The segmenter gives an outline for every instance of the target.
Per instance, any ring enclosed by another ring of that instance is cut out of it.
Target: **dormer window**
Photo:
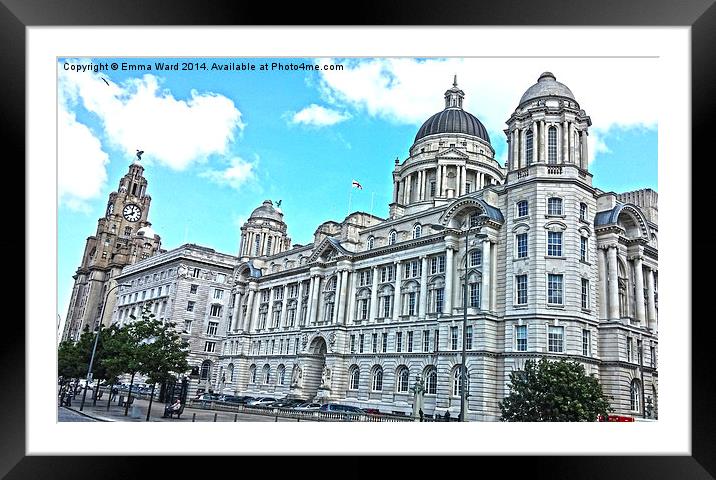
[[[422,228],[420,224],[416,224],[413,228],[413,238],[416,239],[420,238],[422,230]]]
[[[374,240],[375,240],[373,236],[370,236],[367,241],[367,249],[370,250],[374,248]]]
[[[392,230],[389,234],[389,245],[394,245],[397,241],[397,232],[394,230]]]

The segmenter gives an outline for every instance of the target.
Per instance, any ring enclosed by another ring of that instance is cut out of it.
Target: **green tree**
[[[523,371],[510,373],[510,393],[500,404],[503,421],[553,421],[557,422],[580,421],[596,421],[599,415],[605,415],[612,410],[607,397],[603,394],[601,386],[595,376],[587,375],[582,364],[572,361],[552,361],[542,358],[538,363],[533,360],[527,360]]]

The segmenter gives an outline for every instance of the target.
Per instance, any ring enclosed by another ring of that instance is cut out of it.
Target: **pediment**
[[[436,159],[467,159],[470,157],[466,153],[454,147],[451,147],[437,155]]]

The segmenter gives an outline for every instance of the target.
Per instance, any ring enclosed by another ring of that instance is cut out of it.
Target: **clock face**
[[[123,211],[123,215],[125,219],[131,222],[135,222],[139,220],[141,216],[141,209],[137,205],[129,204],[124,207]]]

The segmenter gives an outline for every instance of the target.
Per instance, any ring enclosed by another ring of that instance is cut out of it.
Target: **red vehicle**
[[[629,416],[617,415],[607,415],[606,419],[601,415],[598,416],[598,421],[603,422],[603,421],[614,422],[633,422],[635,421],[634,417]]]

